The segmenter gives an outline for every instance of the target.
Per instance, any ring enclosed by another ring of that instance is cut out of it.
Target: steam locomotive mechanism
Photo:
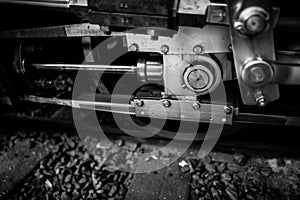
[[[12,30],[4,30],[0,32],[2,47],[13,50],[4,52],[3,56],[13,56],[12,60],[2,58],[3,62],[1,88],[5,88],[6,81],[16,83],[25,82],[30,86],[17,89],[10,98],[41,103],[50,103],[134,115],[139,117],[164,118],[175,120],[223,124],[244,123],[257,123],[299,125],[299,114],[287,114],[279,110],[286,110],[281,99],[289,98],[285,93],[281,96],[281,85],[300,85],[300,55],[298,51],[288,49],[273,37],[280,37],[282,17],[280,11],[281,5],[268,0],[261,1],[231,0],[223,3],[204,0],[159,1],[155,0],[144,1],[143,8],[134,1],[125,2],[88,0],[74,1],[48,1],[38,0],[30,1],[0,0],[4,4],[24,4],[28,6],[38,6],[50,9],[59,8],[74,14],[85,23]],[[104,74],[103,79],[94,81],[97,86],[97,99],[87,100],[83,98],[73,99],[41,96],[28,92],[38,81],[31,77],[48,76],[52,73],[75,73],[79,70],[91,74],[91,80],[93,84],[93,75]],[[132,76],[130,80],[146,85],[134,94],[127,93],[125,84],[123,94],[117,94],[121,98],[125,95],[130,96],[130,101],[123,104],[117,104],[111,101],[112,91],[118,79],[124,74]],[[97,49],[97,45],[108,38],[112,38],[113,42],[106,44],[107,55],[113,55],[117,49],[127,52],[111,64],[103,55],[103,49]],[[226,96],[219,99],[212,99],[211,95],[218,94],[223,86]],[[290,43],[298,43],[297,38],[291,38]],[[299,22],[292,25],[298,28]],[[162,106],[166,112],[160,111]],[[291,19],[283,15],[284,19]],[[146,84],[153,84],[149,88]]]

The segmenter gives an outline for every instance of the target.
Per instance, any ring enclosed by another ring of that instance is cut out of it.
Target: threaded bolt
[[[261,96],[262,97],[257,98],[256,103],[257,101],[257,105],[260,107],[262,107],[266,106],[267,102],[267,99],[265,97]]]

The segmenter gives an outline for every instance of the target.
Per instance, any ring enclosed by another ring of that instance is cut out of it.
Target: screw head
[[[136,100],[135,102],[136,106],[141,107],[145,104],[144,103],[142,100]]]
[[[138,49],[138,45],[135,43],[134,43],[130,45],[129,48],[130,51],[137,51]]]
[[[201,45],[197,45],[193,48],[193,52],[196,54],[201,54],[203,51],[203,47]]]
[[[168,53],[169,51],[169,46],[167,45],[163,45],[162,47],[161,45],[160,51],[164,54]]]
[[[196,103],[193,103],[192,107],[196,110],[199,110],[201,106],[198,102],[194,102]]]
[[[171,106],[171,102],[168,100],[163,100],[162,103],[164,107],[170,107]]]

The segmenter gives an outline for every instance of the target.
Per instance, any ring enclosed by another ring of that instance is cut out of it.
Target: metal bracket
[[[275,61],[275,53],[273,37],[273,28],[274,22],[273,15],[272,0],[259,1],[257,0],[251,2],[243,0],[227,0],[230,26],[230,31],[235,64],[242,99],[244,104],[249,105],[257,104],[261,106],[265,105],[267,101],[273,101],[279,98],[278,85],[272,82],[274,78],[273,75],[273,69],[269,62]],[[254,84],[247,84],[251,81],[256,83]]]
[[[191,54],[214,53],[220,53],[229,52],[228,46],[230,45],[229,32],[227,27],[211,25],[208,25],[202,28],[187,27],[183,26],[179,27],[178,32],[174,31],[172,36],[163,36],[159,35],[155,41],[151,35],[143,34],[126,33],[127,44],[129,51],[150,52],[156,52],[164,54]],[[157,32],[162,31],[161,29],[153,29],[153,32]],[[170,33],[170,30],[167,31]]]
[[[157,100],[139,99],[135,99],[132,103],[135,108],[135,112],[136,116],[142,117],[146,117],[166,119],[180,120],[189,121],[210,123],[223,124],[232,124],[233,113],[233,107],[222,105],[210,104],[200,103],[196,101],[181,100],[167,99]]]

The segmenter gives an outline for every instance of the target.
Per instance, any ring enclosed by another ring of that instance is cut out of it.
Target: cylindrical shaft
[[[136,74],[136,66],[125,66],[111,65],[107,65],[87,64],[44,64],[34,63],[36,64],[31,64],[31,66],[37,69],[54,70],[78,70],[95,71],[99,72],[116,73],[129,73]]]

